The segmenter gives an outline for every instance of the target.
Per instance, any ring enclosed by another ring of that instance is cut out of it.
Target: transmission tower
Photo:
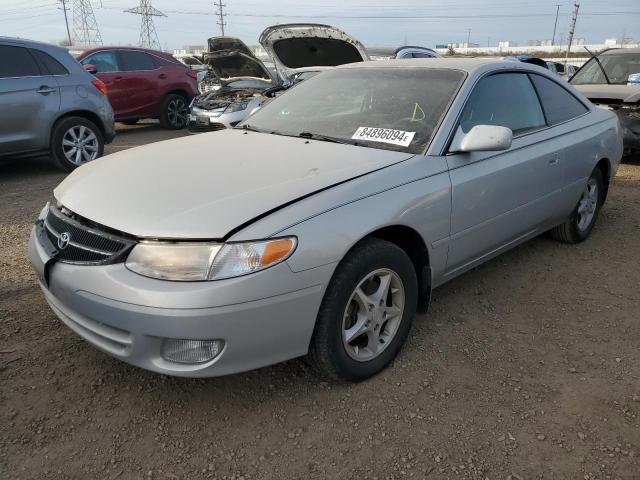
[[[159,41],[153,20],[153,16],[166,17],[164,13],[151,6],[151,0],[140,0],[139,6],[131,9],[125,10],[125,12],[141,15],[142,19],[140,34],[139,45],[142,47],[161,50],[160,42]]]
[[[73,18],[73,27],[72,40],[75,45],[82,45],[87,46],[98,45],[102,45],[103,41],[94,15],[90,0],[73,0],[72,8]]]
[[[227,15],[223,12],[223,8],[227,5],[222,3],[222,0],[215,0],[214,3],[214,7],[215,5],[217,11],[216,14],[218,16],[218,20],[216,23],[220,26],[221,30],[221,35],[224,36],[225,34],[225,29],[226,23],[224,19]]]

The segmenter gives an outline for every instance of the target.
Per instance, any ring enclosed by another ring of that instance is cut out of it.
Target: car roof
[[[49,49],[59,50],[64,51],[68,51],[68,48],[49,43],[20,38],[0,36],[0,43],[5,42],[16,44],[26,47],[39,47]]]
[[[636,54],[640,53],[640,48],[613,48],[604,51],[599,55],[623,54]]]
[[[494,58],[472,57],[446,57],[444,58],[416,58],[380,60],[354,63],[337,67],[335,68],[360,68],[383,67],[419,67],[437,69],[451,69],[463,71],[470,73],[476,70],[491,66],[536,71],[544,70],[542,67],[520,62],[505,60],[501,60]]]

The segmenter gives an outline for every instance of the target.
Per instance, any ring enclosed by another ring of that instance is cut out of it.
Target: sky
[[[523,44],[532,39],[551,39],[554,27],[556,4],[560,5],[556,41],[568,35],[573,1],[559,0],[440,0],[311,0],[307,1],[223,0],[225,7],[226,34],[239,37],[249,44],[256,44],[260,32],[267,26],[279,23],[307,22],[331,24],[344,30],[368,46],[396,46],[408,44],[432,47],[438,44],[465,42],[469,36],[470,40],[483,46],[507,40]],[[208,37],[219,35],[220,31],[214,11],[213,0],[151,0],[153,6],[168,16],[154,18],[160,43],[164,49],[171,50],[187,45],[204,45]],[[0,0],[0,35],[26,38],[56,43],[66,38],[66,30],[60,0]],[[640,42],[640,0],[581,0],[575,36],[592,43],[602,43],[605,38],[627,36]],[[138,43],[141,17],[122,11],[137,6],[137,0],[90,0],[105,45],[134,45]],[[75,0],[65,0],[70,7]],[[71,11],[69,21],[72,27]]]

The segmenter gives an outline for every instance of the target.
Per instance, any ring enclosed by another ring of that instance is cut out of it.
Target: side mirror
[[[94,75],[98,72],[97,67],[92,64],[86,64],[82,66],[86,71],[93,75]]]
[[[511,129],[502,126],[490,125],[475,125],[469,132],[465,134],[460,126],[454,137],[450,150],[452,152],[500,151],[504,151],[511,147],[513,136]]]

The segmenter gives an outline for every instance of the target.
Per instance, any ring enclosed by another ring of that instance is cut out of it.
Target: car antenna
[[[612,85],[611,84],[610,80],[606,72],[597,56],[590,51],[586,46],[582,46],[591,56],[591,58],[595,60],[603,74],[606,80],[608,85]]]

